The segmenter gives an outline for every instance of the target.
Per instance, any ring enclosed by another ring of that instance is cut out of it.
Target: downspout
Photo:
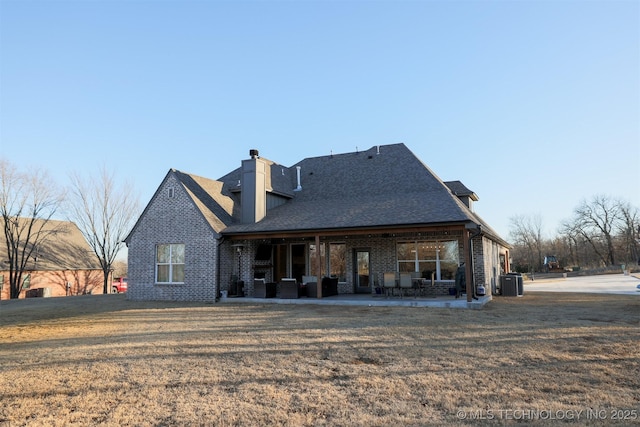
[[[471,299],[478,299],[476,295],[476,290],[474,276],[474,265],[473,242],[473,238],[474,238],[482,234],[481,228],[481,224],[477,224],[477,228],[476,231],[472,232],[469,237],[470,265],[470,279],[466,284],[467,302],[471,302]]]
[[[220,276],[221,273],[220,250],[221,245],[223,244],[225,240],[224,236],[222,236],[216,240],[220,241],[219,242],[217,246],[216,257],[216,275],[218,283],[216,287],[216,291],[215,300],[216,302],[220,300],[221,296],[220,285],[221,281]]]

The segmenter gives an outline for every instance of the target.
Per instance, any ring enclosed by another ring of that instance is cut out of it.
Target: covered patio
[[[334,278],[337,282],[337,289],[327,295],[326,290],[313,292],[318,298],[307,297],[306,291],[295,297],[285,297],[307,301],[314,299],[337,301],[349,301],[356,304],[369,300],[372,305],[405,306],[451,306],[456,297],[449,293],[456,285],[454,278],[461,266],[464,275],[463,296],[453,306],[466,306],[464,302],[475,304],[473,284],[484,285],[490,295],[490,278],[485,277],[483,237],[477,224],[448,225],[435,226],[390,227],[374,230],[338,230],[283,232],[270,234],[260,233],[227,236],[227,242],[221,246],[232,261],[222,271],[222,276],[231,277],[230,285],[225,290],[224,281],[221,291],[229,290],[228,297],[265,297],[262,291],[256,293],[256,279],[273,286],[268,298],[281,295],[283,281],[292,281],[299,286],[307,285],[308,277]],[[393,285],[386,284],[388,275],[394,275]],[[496,255],[492,261],[499,262]],[[473,265],[477,265],[474,275]],[[475,238],[475,251],[472,243]]]

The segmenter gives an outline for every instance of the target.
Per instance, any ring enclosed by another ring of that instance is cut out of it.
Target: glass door
[[[356,265],[354,266],[355,278],[354,276],[355,292],[358,293],[371,293],[371,288],[369,267],[370,251],[367,249],[356,249],[354,252],[354,261]]]

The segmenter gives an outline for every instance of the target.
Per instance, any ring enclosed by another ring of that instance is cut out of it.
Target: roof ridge
[[[383,147],[401,146],[399,145],[405,146],[405,143],[399,142],[401,143],[383,144],[374,145],[364,150],[358,150],[356,146],[356,151],[347,152],[339,153],[333,153],[333,151],[327,155],[314,156],[310,157],[306,157],[299,161],[288,168],[292,168],[300,163],[306,160],[311,160],[316,159],[338,157],[343,157],[349,155],[355,155],[359,154],[366,153],[373,150],[378,150]]]

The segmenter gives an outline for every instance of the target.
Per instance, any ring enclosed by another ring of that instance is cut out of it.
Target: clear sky
[[[235,169],[254,147],[264,157],[289,167],[303,158],[368,149],[372,146],[403,142],[443,180],[460,180],[480,197],[475,211],[507,239],[510,219],[517,215],[540,215],[550,235],[582,200],[600,193],[622,198],[640,208],[640,1],[624,1],[142,1],[0,1],[0,155],[23,169],[46,167],[60,185],[67,185],[69,171],[93,175],[105,163],[120,180],[130,179],[145,206],[170,168],[215,179]]]

